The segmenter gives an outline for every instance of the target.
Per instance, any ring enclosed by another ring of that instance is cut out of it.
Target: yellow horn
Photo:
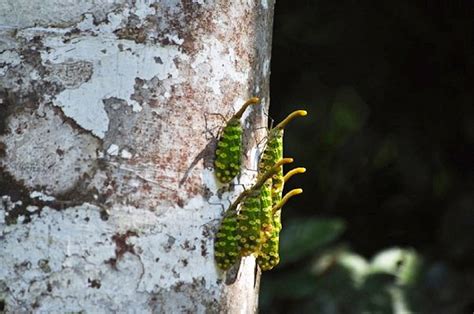
[[[244,103],[242,107],[240,109],[233,117],[234,118],[240,119],[247,108],[249,106],[253,104],[258,104],[260,103],[260,99],[257,97],[252,97]]]
[[[282,129],[284,129],[288,123],[292,120],[297,117],[302,117],[307,115],[307,111],[303,110],[297,110],[288,115],[285,119],[278,124],[275,128]]]
[[[303,190],[301,189],[293,189],[285,195],[279,203],[272,208],[273,213],[274,213],[282,208],[290,198],[296,195],[303,193]]]
[[[286,183],[293,175],[301,173],[305,173],[306,172],[306,168],[300,167],[293,169],[285,174],[284,179],[283,177],[283,182],[285,182]]]

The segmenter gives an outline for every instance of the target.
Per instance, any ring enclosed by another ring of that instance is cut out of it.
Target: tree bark
[[[245,168],[239,182],[247,185],[253,180],[258,152],[255,145],[264,135],[260,128],[266,125],[265,111],[269,102],[268,92],[273,0],[251,1],[168,1],[134,0],[126,1],[2,0],[0,6],[0,307],[7,312],[56,312],[219,313],[228,312],[251,313],[256,311],[259,280],[253,257],[243,259],[236,278],[217,270],[213,255],[213,240],[224,209],[239,192],[239,186],[227,188],[218,184],[214,178],[212,161],[218,130],[246,99],[253,95],[261,97],[264,105],[249,109],[244,121]]]

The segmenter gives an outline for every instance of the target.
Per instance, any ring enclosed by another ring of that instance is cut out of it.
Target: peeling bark
[[[239,186],[230,189],[219,185],[214,178],[212,163],[215,141],[219,128],[249,96],[260,96],[264,103],[249,110],[245,118],[245,169],[256,169],[257,144],[264,135],[260,128],[266,124],[265,112],[269,102],[268,88],[273,1],[146,1],[70,1],[48,0],[36,5],[27,0],[0,1],[0,305],[6,312],[110,312],[125,311],[167,313],[186,312],[192,313],[256,312],[259,275],[255,273],[255,260],[251,257],[243,259],[235,281],[218,270],[213,260],[213,239],[224,208],[239,192]],[[250,170],[244,170],[239,182],[248,185],[256,175]]]

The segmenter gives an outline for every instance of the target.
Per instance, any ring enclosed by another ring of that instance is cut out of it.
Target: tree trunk
[[[245,168],[239,182],[248,185],[253,178],[258,151],[255,147],[263,135],[261,127],[266,125],[265,109],[268,105],[268,90],[273,0],[251,1],[155,1],[147,0],[111,1],[18,0],[0,2],[0,223],[0,308],[8,312],[99,312],[216,313],[229,312],[250,313],[256,311],[259,279],[255,271],[255,260],[250,257],[243,260],[236,278],[217,270],[214,260],[212,243],[224,209],[237,194],[238,186],[227,188],[215,182],[212,163],[216,139],[219,129],[247,98],[257,95],[263,99],[263,106],[252,106],[245,117],[244,158]]]

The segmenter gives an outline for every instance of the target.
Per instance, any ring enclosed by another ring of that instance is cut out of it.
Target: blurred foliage
[[[316,254],[313,258],[306,261],[297,269],[280,273],[262,281],[262,290],[260,298],[261,312],[274,313],[321,313],[325,314],[346,313],[462,313],[471,306],[474,274],[467,277],[454,274],[444,263],[426,263],[421,256],[412,249],[390,248],[379,253],[369,261],[344,247],[335,247]]]
[[[308,109],[309,116],[288,128],[285,134],[285,155],[292,157],[308,170],[306,174],[288,183],[286,189],[304,187],[305,194],[291,201],[290,210],[283,210],[283,230],[281,236],[281,264],[262,276],[261,313],[407,313],[474,313],[474,145],[474,2],[402,0],[396,2],[364,1],[295,0],[276,2],[271,82],[271,117],[278,121],[295,109]]]
[[[331,219],[294,219],[283,229],[281,238],[280,247],[281,260],[279,265],[284,265],[288,263],[294,262],[312,253],[320,247],[329,243],[337,238],[341,234],[344,229],[344,224],[341,220]]]

